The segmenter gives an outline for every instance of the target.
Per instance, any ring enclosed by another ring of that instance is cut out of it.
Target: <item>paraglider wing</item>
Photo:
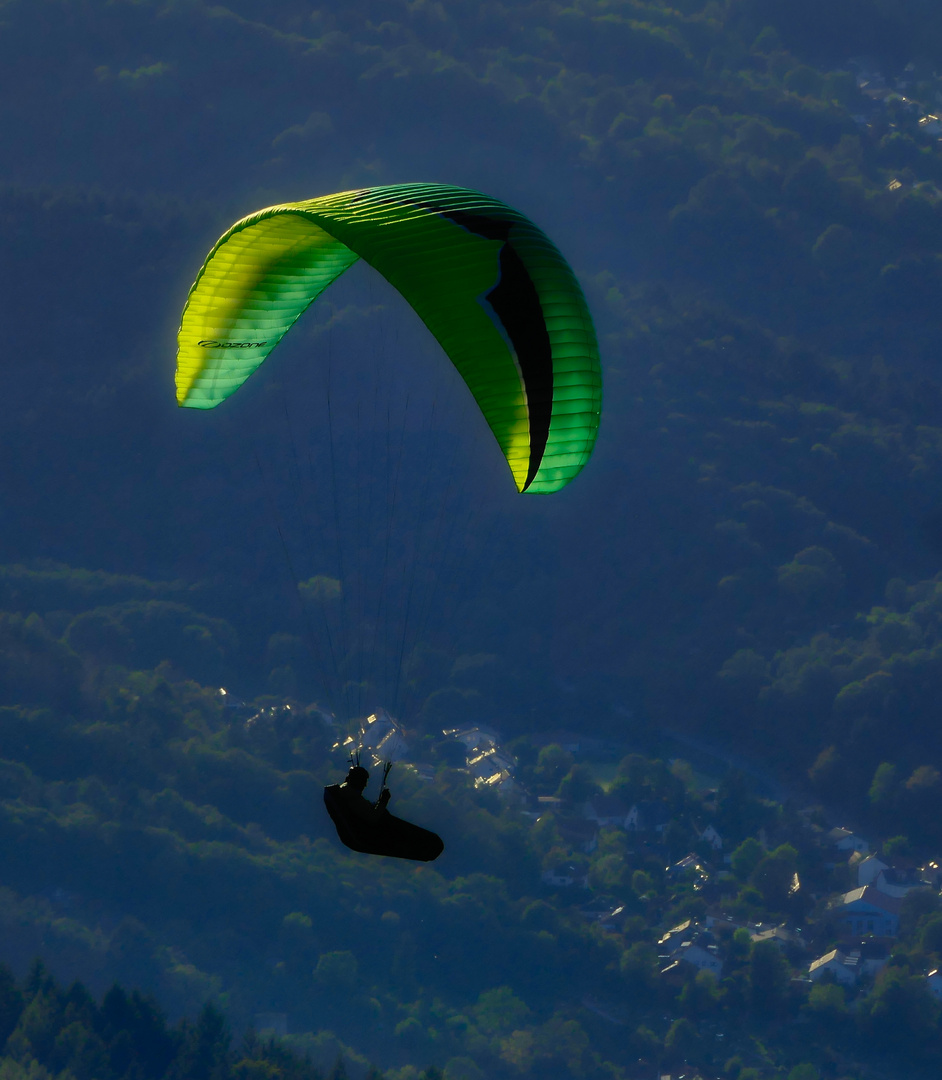
[[[178,334],[177,403],[205,410],[217,406],[252,374],[311,302],[360,257],[396,287],[425,323],[463,377],[505,455],[519,491],[552,492],[566,485],[586,463],[596,440],[601,404],[601,373],[592,319],[574,274],[555,246],[532,222],[503,203],[468,189],[432,184],[408,184],[357,190],[266,208],[234,224],[212,249],[190,292]]]

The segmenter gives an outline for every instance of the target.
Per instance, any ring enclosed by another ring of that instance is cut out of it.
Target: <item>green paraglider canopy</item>
[[[597,436],[601,404],[601,373],[595,332],[583,294],[570,267],[551,241],[530,220],[498,200],[464,188],[430,184],[406,184],[351,191],[265,208],[235,223],[213,247],[188,296],[178,337],[177,400],[184,407],[213,409],[247,380],[317,296],[361,257],[400,292],[434,335],[467,384],[506,457],[519,491],[553,492],[577,475],[590,455]]]

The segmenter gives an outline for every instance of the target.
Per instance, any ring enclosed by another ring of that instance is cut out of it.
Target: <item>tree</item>
[[[832,224],[819,235],[812,249],[812,256],[821,268],[829,273],[838,273],[852,268],[855,254],[855,237],[851,230],[842,225]]]
[[[100,1010],[100,1025],[111,1042],[112,1064],[116,1071],[123,1071],[135,1061],[145,1077],[154,1079],[165,1075],[177,1051],[179,1039],[177,1033],[168,1032],[165,1018],[154,1002],[135,991],[129,995],[116,984],[105,994]],[[124,1069],[119,1067],[119,1062],[124,1062]]]
[[[752,947],[752,941],[750,931],[744,927],[738,927],[734,932],[730,940],[728,951],[728,957],[732,962],[736,963],[744,961],[751,955]]]
[[[574,805],[580,805],[601,790],[595,780],[591,769],[583,764],[574,764],[560,782],[556,793],[558,797]]]
[[[443,1071],[443,1080],[485,1080],[485,1075],[472,1058],[464,1056],[458,1056],[450,1059],[446,1064]]]
[[[829,176],[823,163],[815,157],[807,156],[787,176],[782,189],[787,200],[796,207],[814,217],[828,217],[840,204],[840,191],[836,182]]]
[[[396,1038],[404,1047],[408,1048],[410,1055],[416,1055],[423,1047],[427,1040],[427,1032],[421,1021],[415,1016],[408,1016],[394,1026],[394,1034]]]
[[[819,72],[807,65],[798,65],[787,73],[782,81],[786,90],[800,96],[819,96],[823,88],[823,81]]]
[[[731,866],[734,874],[740,881],[747,881],[765,855],[765,851],[759,841],[752,837],[748,837],[733,852],[731,858]]]
[[[672,1061],[679,1064],[693,1057],[699,1044],[699,1038],[697,1030],[688,1018],[682,1017],[672,1023],[665,1038],[665,1050]]]
[[[334,992],[338,991],[351,992],[358,982],[358,963],[354,954],[349,951],[335,951],[322,954],[319,958],[314,973],[315,981],[325,989]]]
[[[92,1080],[108,1073],[110,1063],[108,1051],[102,1039],[84,1023],[75,1021],[64,1026],[57,1035],[55,1044],[48,1059],[49,1064],[56,1073],[66,1071],[80,1080]],[[92,1016],[88,1018],[94,1023],[94,1003],[92,1003]]]
[[[685,984],[678,998],[678,1006],[683,1015],[692,1020],[696,1020],[708,1015],[717,1008],[720,998],[720,993],[716,978],[710,971],[699,971],[695,978]]]
[[[573,766],[573,755],[557,744],[550,744],[540,751],[533,773],[534,781],[543,788],[556,789],[563,778]]]
[[[777,944],[771,941],[760,941],[754,945],[749,965],[749,990],[751,1007],[759,1014],[768,1016],[777,1013],[782,1006],[790,974],[787,962]]]
[[[858,1010],[859,1021],[864,1034],[874,1040],[876,1044],[886,1049],[921,1048],[934,1036],[940,1008],[933,998],[923,978],[911,975],[905,969],[893,967],[887,969],[871,991],[860,1003]]]
[[[894,765],[884,761],[876,769],[868,793],[870,803],[874,810],[882,813],[886,813],[893,810],[899,787],[898,772]]]
[[[195,1025],[185,1025],[183,1042],[170,1073],[173,1080],[222,1080],[227,1071],[231,1035],[225,1017],[211,1004],[207,1003],[201,1011]]]
[[[932,915],[922,924],[919,939],[920,948],[927,953],[942,956],[942,913]]]
[[[892,859],[898,857],[906,858],[911,856],[913,852],[912,844],[907,836],[899,835],[890,838],[883,844],[883,853],[887,858]]]
[[[533,1046],[535,1064],[539,1073],[541,1064],[547,1071],[561,1071],[560,1065],[572,1076],[581,1076],[584,1070],[583,1062],[590,1045],[588,1036],[578,1021],[557,1014],[535,1030]]]
[[[813,986],[809,994],[807,1003],[802,1007],[809,1013],[816,1016],[829,1023],[847,1016],[844,987],[836,983],[820,982]]]
[[[329,1080],[348,1080],[348,1075],[344,1059],[339,1054],[330,1072]]]
[[[648,942],[643,941],[635,943],[622,954],[620,965],[621,971],[630,992],[637,993],[644,993],[653,986],[657,971],[658,958],[656,949]]]
[[[798,552],[792,561],[778,568],[778,584],[783,593],[793,598],[802,608],[813,609],[826,606],[834,601],[844,586],[844,574],[838,562],[828,549],[818,546],[813,546]]]
[[[613,853],[593,859],[589,872],[589,881],[592,888],[597,891],[608,894],[616,894],[622,892],[628,884],[628,867],[623,856]]]
[[[811,1063],[803,1063],[794,1067],[788,1074],[787,1080],[820,1080],[820,1075],[817,1069]]]
[[[908,939],[915,933],[922,922],[937,913],[942,907],[938,893],[932,888],[916,888],[908,891],[901,901],[900,914],[900,934]]]
[[[49,992],[41,991],[30,999],[21,1013],[16,1027],[7,1041],[6,1052],[18,1058],[34,1057],[41,1061],[47,1059],[51,1053],[62,1022],[62,1012],[55,986]]]
[[[748,878],[762,894],[763,899],[772,911],[782,911],[795,886],[798,852],[791,844],[783,844],[760,860]]]
[[[525,1027],[531,1015],[529,1007],[506,986],[483,991],[480,995],[473,1011],[479,1029],[485,1034],[491,1037],[499,1036]]]
[[[653,1059],[657,1057],[661,1051],[661,1043],[654,1031],[644,1025],[637,1027],[631,1039],[632,1050],[641,1058]]]
[[[641,870],[637,870],[632,873],[631,880],[631,887],[637,896],[642,897],[652,894],[656,891],[656,884],[651,875],[645,871]]]
[[[808,774],[809,779],[815,788],[822,790],[831,790],[831,786],[838,776],[840,767],[842,763],[842,756],[835,746],[831,745],[822,749],[809,769]]]
[[[916,768],[905,783],[905,799],[908,811],[914,821],[919,822],[927,818],[931,820],[937,819],[942,808],[942,774],[932,766],[924,765]]]
[[[23,995],[16,986],[15,980],[11,971],[5,964],[0,964],[0,1047],[2,1047],[16,1026],[24,1006]]]
[[[718,682],[732,704],[741,708],[747,708],[754,705],[759,690],[770,681],[770,665],[762,655],[751,649],[740,649],[725,661],[717,676]]]
[[[763,809],[749,791],[746,779],[739,770],[730,770],[720,783],[717,795],[717,830],[725,837],[735,838],[751,836],[762,823],[765,815]]]

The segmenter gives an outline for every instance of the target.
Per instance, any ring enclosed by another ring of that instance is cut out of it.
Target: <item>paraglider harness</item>
[[[436,834],[394,816],[376,803],[375,821],[367,822],[351,814],[338,784],[324,788],[325,806],[336,828],[338,837],[346,847],[361,853],[423,861],[431,861],[438,857],[445,846]],[[383,778],[380,796],[388,790],[387,781],[393,762],[385,762],[383,770]],[[360,767],[359,750],[350,756],[351,768]]]

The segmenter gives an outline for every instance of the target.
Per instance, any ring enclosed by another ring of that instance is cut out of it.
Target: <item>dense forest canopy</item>
[[[311,355],[380,353],[372,371],[394,362],[400,326],[416,356],[428,348],[389,295],[363,283],[337,296],[335,314],[310,317],[246,399],[201,426],[168,406],[171,330],[188,280],[213,237],[241,210],[345,186],[426,177],[477,185],[517,204],[548,229],[581,274],[602,336],[607,373],[604,427],[592,468],[574,489],[538,510],[502,499],[493,461],[466,505],[493,506],[493,520],[461,520],[454,543],[470,550],[437,568],[471,598],[452,608],[446,652],[527,657],[490,680],[483,707],[526,727],[531,709],[561,708],[549,670],[592,697],[593,722],[614,724],[615,701],[664,723],[754,742],[802,774],[831,746],[849,791],[863,792],[885,755],[907,774],[938,753],[926,710],[934,643],[927,625],[905,640],[920,690],[910,690],[873,620],[899,619],[930,591],[942,557],[937,362],[942,225],[939,140],[925,127],[941,91],[931,63],[939,18],[920,5],[681,4],[366,6],[7,3],[3,10],[5,305],[22,316],[10,320],[4,445],[21,463],[4,477],[6,561],[50,557],[71,565],[185,581],[236,631],[243,693],[263,690],[270,670],[298,667],[287,682],[308,697],[324,697],[324,677],[302,659],[275,664],[265,657],[271,635],[304,636],[276,533],[310,484],[285,433],[285,400],[292,400],[291,432],[325,427]],[[853,750],[854,707],[835,704],[864,668],[909,701],[890,749],[869,738]],[[417,433],[402,492],[413,492],[415,521],[431,513],[416,495],[423,457],[458,462],[456,475],[471,475],[479,435],[454,389],[424,438],[451,428],[459,443],[433,456]],[[315,515],[289,537],[298,580],[344,576],[309,540],[323,525]],[[448,686],[445,658],[417,677],[411,708]],[[389,464],[368,467],[347,447],[358,484],[391,485]],[[795,739],[776,702],[806,718],[807,739]],[[474,544],[495,552],[485,574]],[[422,651],[417,628],[401,652]],[[362,367],[349,402],[372,376]],[[82,484],[61,463],[81,462]],[[861,652],[856,668],[832,659]],[[324,442],[307,450],[322,468]],[[307,498],[328,506],[329,489]]]
[[[942,382],[937,345],[942,317],[942,14],[927,0],[500,3],[0,0],[0,301],[4,314],[0,580],[0,688],[7,927],[33,926],[11,964],[52,940],[62,973],[97,985],[88,968],[159,993],[180,1013],[213,996],[242,1022],[295,994],[324,962],[313,1000],[330,1012],[323,980],[349,967],[344,942],[380,918],[396,999],[359,952],[349,993],[401,1034],[384,1066],[480,1059],[486,1068],[588,1070],[574,1016],[508,974],[434,1010],[455,969],[438,970],[409,920],[434,909],[442,936],[498,933],[498,908],[524,951],[554,936],[553,978],[566,983],[586,935],[559,927],[530,886],[553,847],[447,770],[441,728],[486,723],[519,738],[562,726],[656,752],[664,729],[742,755],[796,791],[928,855],[940,840],[942,747],[936,717],[942,686]],[[210,416],[185,415],[172,404],[173,340],[180,308],[205,252],[232,220],[265,205],[350,188],[415,180],[475,186],[521,209],[553,238],[580,276],[598,327],[606,376],[602,432],[592,463],[566,492],[530,503],[505,492],[503,466],[422,330],[381,282],[355,275],[309,314],[241,396]],[[463,830],[452,869],[377,882],[356,863],[337,870],[309,816],[311,793],[330,772],[322,710],[345,722],[374,704],[396,705],[443,775],[408,795]],[[651,934],[614,946],[600,935],[606,994],[649,983]],[[246,990],[237,971],[204,947],[210,911],[269,975]],[[301,720],[253,730],[233,723],[216,696],[220,685],[268,710],[290,704]],[[644,926],[661,926],[680,901],[627,875]],[[504,1032],[487,995],[506,983],[522,1027]],[[263,921],[240,927],[231,895],[249,879]],[[906,956],[938,955],[914,916]],[[351,921],[322,942],[315,927],[341,907]],[[774,839],[804,852],[800,830],[782,822]],[[312,1007],[303,1029],[342,1028]],[[759,811],[735,843],[772,828]],[[116,852],[145,876],[115,875]],[[213,900],[198,914],[186,906],[201,889]],[[155,892],[148,865],[171,868]],[[655,1053],[636,1031],[634,1058]],[[745,873],[743,911],[758,896]]]

